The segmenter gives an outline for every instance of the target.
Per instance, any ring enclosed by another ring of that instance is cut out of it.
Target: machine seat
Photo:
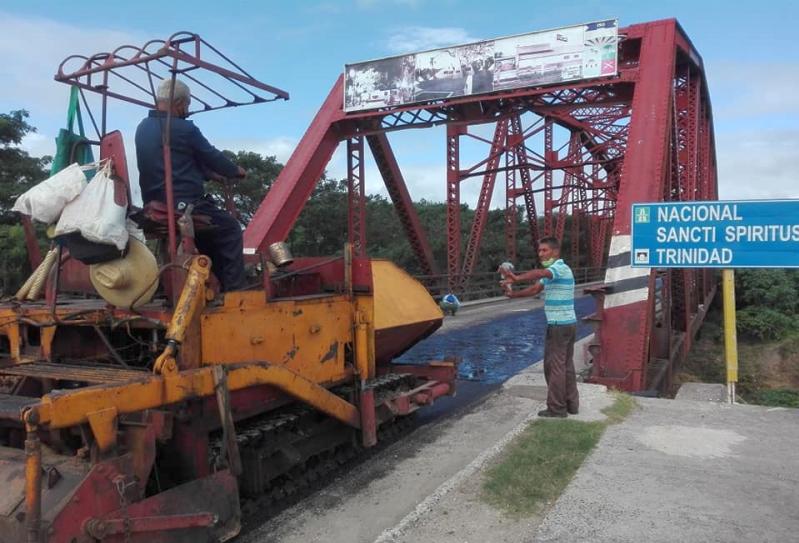
[[[158,201],[149,201],[142,209],[136,208],[131,212],[129,216],[143,231],[147,239],[158,239],[168,237],[167,224],[168,220],[167,207],[165,203]],[[206,231],[214,228],[210,216],[199,214],[192,214],[195,232],[202,231]],[[176,212],[176,221],[180,216],[180,212]]]

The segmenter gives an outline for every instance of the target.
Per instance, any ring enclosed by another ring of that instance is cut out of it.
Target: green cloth
[[[76,86],[72,86],[70,96],[67,118],[67,127],[60,130],[56,140],[56,152],[53,160],[50,174],[53,175],[73,163],[85,164],[94,162],[93,153],[85,133],[78,100],[79,90]],[[74,133],[74,126],[77,117],[79,133]]]

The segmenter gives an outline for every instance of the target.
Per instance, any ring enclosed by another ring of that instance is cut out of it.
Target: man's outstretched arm
[[[512,272],[507,272],[507,277],[511,279],[513,282],[526,281],[537,281],[542,278],[553,278],[552,272],[547,269],[534,269],[519,274],[515,274]]]
[[[510,298],[514,298],[527,297],[534,296],[538,294],[542,291],[544,287],[540,282],[537,282],[524,289],[513,291],[515,290],[510,290],[506,291],[506,296]]]
[[[230,160],[219,150],[214,147],[202,134],[199,129],[195,125],[191,140],[192,150],[199,161],[206,169],[227,178],[240,177],[244,176],[245,171]]]

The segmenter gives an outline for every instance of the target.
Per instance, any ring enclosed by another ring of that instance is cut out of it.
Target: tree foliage
[[[45,168],[50,161],[50,157],[36,158],[32,157],[18,146],[26,135],[36,130],[26,122],[28,114],[24,109],[0,115],[0,293],[7,294],[16,290],[29,274],[30,269],[23,230],[19,223],[19,216],[10,210],[17,197],[35,184],[48,176]]]
[[[241,222],[245,225],[251,220],[261,202],[282,168],[282,164],[278,163],[274,156],[263,156],[257,153],[246,151],[240,151],[236,153],[224,151],[228,157],[247,171],[246,179],[236,181],[229,186],[228,194],[232,197]],[[219,182],[209,182],[206,187],[206,192],[211,195],[220,207],[225,208],[225,187]]]
[[[47,177],[45,168],[50,161],[50,157],[36,158],[32,157],[25,151],[18,147],[22,140],[26,135],[36,130],[25,121],[28,117],[28,111],[19,110],[4,114],[0,114],[0,225],[18,224],[18,217],[10,211],[16,198],[38,182]]]
[[[737,332],[744,337],[759,340],[775,340],[783,338],[799,326],[799,274],[798,270],[776,269],[756,269],[736,271]]]

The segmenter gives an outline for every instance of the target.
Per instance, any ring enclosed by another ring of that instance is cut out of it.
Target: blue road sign
[[[632,204],[631,266],[636,267],[708,268],[799,268],[799,200],[775,200],[771,201],[722,201],[655,203]]]

